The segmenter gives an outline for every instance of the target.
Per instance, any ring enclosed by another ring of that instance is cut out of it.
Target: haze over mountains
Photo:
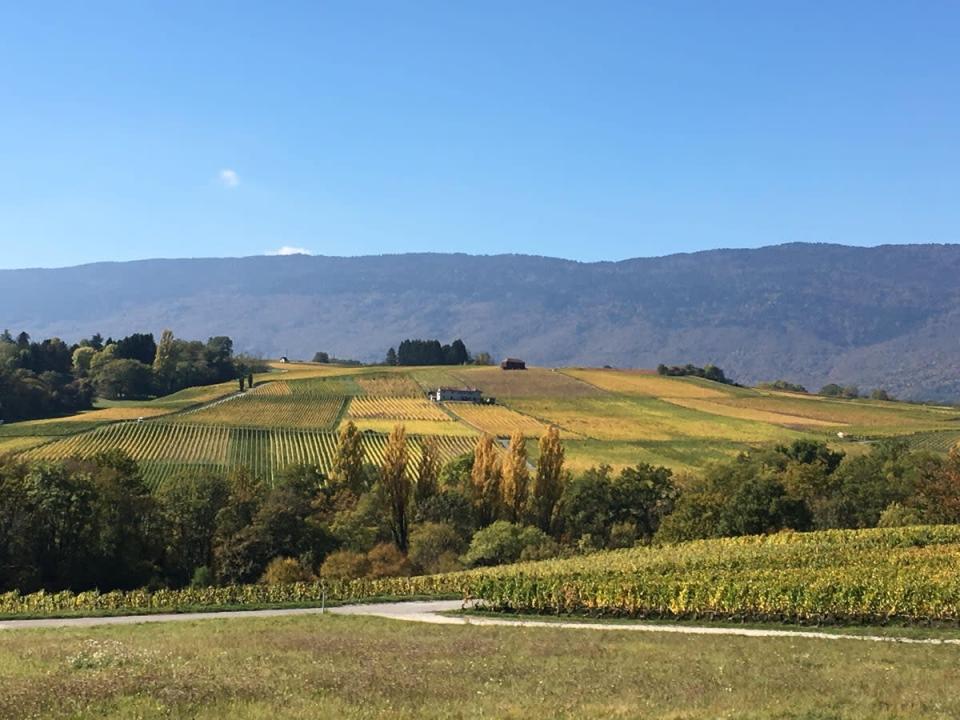
[[[751,250],[725,250],[597,263],[518,255],[415,254],[357,257],[296,256],[135,261],[52,269],[0,270],[0,327],[73,341],[98,331],[110,336],[169,328],[183,338],[231,335],[238,350],[308,359],[319,349],[336,356],[378,361],[403,338],[464,339],[471,350],[521,357],[534,364],[652,367],[658,364],[715,363],[741,383],[783,378],[815,389],[828,382],[853,383],[864,389],[882,387],[908,399],[960,400],[960,245],[911,245],[864,248],[818,244],[792,244]]]

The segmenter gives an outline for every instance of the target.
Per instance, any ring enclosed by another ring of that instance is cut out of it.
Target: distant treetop
[[[726,377],[723,370],[715,365],[709,364],[703,367],[695,366],[691,364],[687,364],[683,366],[668,366],[664,364],[660,364],[657,368],[657,373],[664,376],[687,376],[698,377],[725,384],[733,384],[733,381]]]
[[[402,366],[425,365],[460,365],[469,363],[471,359],[466,347],[461,339],[457,339],[448,345],[441,345],[438,340],[404,339],[395,351],[392,347],[388,352],[386,360],[388,364],[393,364]]]

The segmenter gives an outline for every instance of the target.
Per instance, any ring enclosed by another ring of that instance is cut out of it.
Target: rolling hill
[[[165,260],[94,264],[69,268],[0,270],[0,326],[42,337],[56,335],[69,341],[99,331],[106,335],[167,328],[184,337],[230,334],[239,349],[271,356],[311,357],[316,350],[372,362],[403,337],[464,338],[471,349],[519,356],[541,365],[651,367],[659,363],[714,362],[743,384],[783,378],[815,388],[828,382],[853,383],[865,388],[884,387],[905,399],[960,400],[960,245],[911,245],[864,248],[817,244],[793,244],[749,250],[726,250],[596,263],[517,255],[417,254],[345,258],[314,256]]]
[[[619,468],[643,462],[696,472],[708,461],[731,457],[745,450],[806,438],[826,441],[855,456],[868,450],[863,440],[902,436],[914,447],[944,452],[960,438],[960,409],[881,401],[834,399],[731,386],[694,378],[668,378],[642,371],[574,368],[506,372],[492,366],[394,368],[275,363],[270,372],[256,375],[257,387],[239,394],[234,383],[191,389],[151,401],[101,401],[101,408],[64,418],[13,423],[0,427],[0,455],[11,451],[25,459],[56,460],[120,447],[137,460],[150,482],[158,486],[174,474],[206,469],[222,471],[244,466],[260,477],[273,478],[290,464],[309,463],[330,472],[338,430],[348,419],[364,432],[363,448],[370,462],[380,462],[389,429],[402,422],[410,435],[410,454],[417,459],[427,438],[432,437],[444,462],[471,451],[482,432],[505,438],[518,429],[526,435],[531,459],[538,457],[537,439],[552,425],[559,426],[566,451],[566,466],[576,473],[604,463]],[[440,384],[472,385],[497,399],[495,406],[458,402],[435,403],[426,399],[425,391]]]

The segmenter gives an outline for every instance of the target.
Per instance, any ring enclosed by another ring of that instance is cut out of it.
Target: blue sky
[[[360,2],[256,3],[174,2],[6,3],[0,14],[0,267],[52,266],[137,258],[253,255],[292,246],[318,254],[349,255],[415,251],[518,252],[597,260],[798,241],[865,244],[960,241],[960,4],[888,2]]]

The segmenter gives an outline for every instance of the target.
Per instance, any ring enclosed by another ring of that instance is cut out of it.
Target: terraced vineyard
[[[325,472],[330,470],[338,436],[332,432],[276,428],[262,429],[161,422],[119,423],[54,441],[21,453],[22,458],[56,460],[71,457],[86,457],[105,450],[121,449],[141,463],[146,478],[154,485],[159,485],[164,479],[180,472],[207,469],[222,471],[243,466],[259,477],[271,479],[287,465],[303,463],[317,465]],[[472,450],[475,438],[467,436],[439,436],[437,440],[444,462]],[[363,444],[368,462],[381,463],[387,436],[382,434],[364,433]],[[423,436],[410,435],[411,473],[419,455]]]

